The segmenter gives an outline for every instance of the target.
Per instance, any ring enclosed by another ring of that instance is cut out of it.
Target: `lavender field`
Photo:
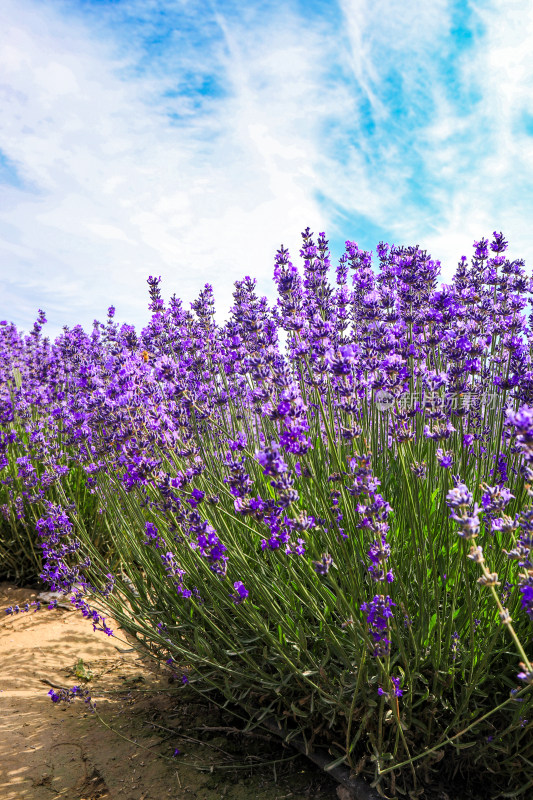
[[[325,233],[314,234],[304,230],[298,268],[282,245],[274,258],[275,304],[257,295],[253,277],[236,282],[227,321],[216,323],[213,290],[207,283],[189,311],[175,294],[165,302],[159,278],[148,278],[150,322],[143,330],[115,322],[115,309],[91,330],[67,326],[53,342],[47,338],[43,311],[28,334],[6,321],[0,322],[0,577],[61,592],[102,638],[126,633],[182,686],[228,710],[246,730],[277,729],[279,737],[326,756],[326,770],[349,775],[386,797],[527,798],[533,789],[532,685],[533,547],[533,282],[522,259],[510,261],[502,232],[474,243],[472,259],[461,258],[450,284],[439,282],[440,264],[421,248],[377,244],[375,257],[349,240],[337,266],[332,265]],[[86,685],[49,690],[51,701],[95,705]]]

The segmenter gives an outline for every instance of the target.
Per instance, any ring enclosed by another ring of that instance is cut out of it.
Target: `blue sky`
[[[347,238],[370,250],[380,241],[426,247],[442,264],[443,280],[450,278],[461,255],[470,255],[473,241],[501,229],[510,241],[510,254],[531,264],[533,252],[533,85],[533,7],[529,0],[462,2],[434,0],[104,0],[2,0],[0,14],[0,315],[28,331],[39,307],[46,310],[52,336],[65,324],[88,326],[114,303],[119,320],[142,326],[147,320],[146,276],[162,275],[164,296],[176,293],[188,304],[208,281],[214,286],[219,320],[226,316],[235,279],[255,275],[261,293],[273,298],[272,270],[275,252],[283,242],[299,262],[300,233],[308,224],[315,233],[326,230],[335,264]]]

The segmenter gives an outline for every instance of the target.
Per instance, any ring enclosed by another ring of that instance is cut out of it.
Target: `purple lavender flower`
[[[361,603],[360,608],[365,614],[371,635],[375,645],[373,656],[383,656],[388,654],[390,650],[390,641],[386,635],[388,628],[388,621],[393,615],[392,608],[396,605],[389,596],[375,595],[372,601]]]
[[[523,670],[517,674],[517,678],[529,684],[533,685],[533,670],[528,669],[525,664],[521,662],[520,666]]]
[[[431,439],[435,441],[440,441],[449,439],[456,430],[449,421],[445,425],[441,424],[434,427],[432,431],[429,426],[425,424],[423,432],[424,436]]]
[[[403,691],[400,687],[400,683],[401,679],[398,677],[391,676],[391,680],[394,686],[394,691],[393,689],[394,696],[399,697],[403,696]]]
[[[162,541],[159,536],[158,529],[154,524],[150,522],[145,522],[145,535],[146,537],[145,544],[148,543],[154,542],[155,546],[158,547]]]
[[[245,587],[242,581],[237,581],[233,584],[235,591],[236,589],[236,594],[230,595],[235,605],[239,605],[244,602],[249,595],[249,591]]]
[[[89,690],[79,686],[74,686],[70,689],[62,688],[56,691],[52,689],[47,693],[50,697],[53,703],[57,704],[65,702],[69,704],[76,698],[82,699],[93,713],[97,704],[95,702],[91,697]]]
[[[246,434],[240,430],[237,434],[235,439],[229,441],[229,447],[232,452],[244,450],[247,446],[248,443]]]
[[[234,460],[231,453],[228,453],[224,462],[229,468],[230,474],[224,478],[224,482],[229,485],[231,494],[237,498],[243,498],[249,493],[253,484],[249,474],[245,470],[245,461],[244,457],[241,461]]]
[[[474,506],[471,517],[470,517],[463,508],[462,511],[464,513],[458,514],[454,511],[450,514],[450,518],[459,523],[458,535],[466,540],[471,540],[475,538],[479,535],[480,527],[480,520],[478,515],[479,509],[477,502]]]
[[[398,677],[390,676],[390,680],[393,685],[392,693],[393,697],[399,697],[403,696],[403,691],[400,686],[401,679]],[[379,696],[384,696],[386,700],[390,699],[390,694],[381,687],[378,687],[377,692]]]
[[[263,475],[270,475],[275,477],[287,471],[288,468],[280,453],[279,443],[273,441],[270,448],[265,448],[255,454],[258,461],[263,468]]]
[[[391,549],[386,540],[384,533],[381,538],[381,542],[374,541],[370,549],[367,554],[371,564],[368,570],[373,580],[377,582],[385,580],[390,584],[394,579],[392,572],[390,571],[385,574],[383,567],[390,555]]]
[[[320,561],[312,561],[313,566],[317,574],[321,576],[326,576],[328,573],[330,568],[333,563],[332,557],[328,554],[323,554]]]
[[[422,480],[426,478],[427,472],[427,466],[426,462],[415,462],[409,466],[415,476],[416,477]]]
[[[447,469],[451,467],[453,463],[453,451],[444,451],[439,447],[436,452],[437,459],[440,466]]]
[[[506,420],[509,426],[513,427],[517,437],[517,441],[528,458],[533,458],[533,408],[525,405],[515,412],[511,409],[506,410]]]
[[[455,487],[448,492],[446,499],[447,504],[451,509],[465,508],[470,505],[473,499],[473,495],[468,489],[466,485],[462,483],[458,483]]]
[[[493,240],[491,243],[490,248],[494,253],[499,254],[505,251],[508,247],[508,243],[501,232],[497,233],[495,230],[493,233]]]

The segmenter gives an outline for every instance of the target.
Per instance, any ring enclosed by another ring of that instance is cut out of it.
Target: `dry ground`
[[[337,800],[336,786],[304,758],[298,757],[267,737],[244,737],[234,730],[234,721],[204,701],[200,702],[190,689],[169,687],[168,678],[134,652],[120,653],[127,645],[102,633],[94,633],[91,625],[76,612],[66,608],[46,609],[9,616],[3,610],[8,606],[36,600],[37,591],[0,584],[0,800],[162,800],[166,797],[181,800]],[[69,687],[83,682],[75,670],[82,660],[82,668],[94,674],[86,684],[97,701],[98,720],[79,699],[70,705],[52,703],[47,694],[51,684]],[[177,747],[181,754],[172,756]]]

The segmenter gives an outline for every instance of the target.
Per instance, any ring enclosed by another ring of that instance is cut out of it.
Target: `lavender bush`
[[[108,558],[113,558],[109,536],[99,512],[99,503],[86,469],[81,465],[79,452],[84,434],[74,417],[65,421],[58,410],[64,402],[73,381],[80,381],[78,369],[81,362],[77,356],[74,336],[58,348],[40,335],[46,320],[43,312],[39,310],[39,316],[30,334],[25,337],[3,320],[0,325],[0,578],[22,582],[34,581],[42,570],[42,550],[36,538],[36,524],[42,513],[43,498],[58,502],[58,484],[62,483],[62,497],[67,492],[91,529],[93,539]],[[86,348],[83,359],[91,357]]]
[[[440,265],[419,248],[377,247],[379,264],[349,241],[332,283],[327,240],[306,230],[302,235],[303,275],[294,267],[282,246],[275,258],[276,306],[257,296],[251,277],[236,283],[229,321],[216,325],[212,290],[208,284],[188,312],[175,296],[165,305],[157,278],[149,278],[151,321],[142,332],[114,323],[114,311],[88,335],[81,328],[65,329],[52,345],[41,336],[42,314],[27,338],[7,324],[0,328],[3,368],[0,441],[4,500],[3,558],[15,549],[43,553],[42,580],[67,594],[95,628],[109,633],[108,615],[188,683],[245,718],[250,727],[275,719],[289,738],[302,734],[310,747],[328,747],[332,766],[344,762],[388,795],[416,795],[438,775],[448,786],[485,776],[494,797],[525,795],[533,785],[531,622],[533,618],[532,528],[533,426],[532,315],[524,315],[533,287],[521,260],[508,261],[503,234],[476,243],[470,265],[463,256],[450,285],[437,284]]]

